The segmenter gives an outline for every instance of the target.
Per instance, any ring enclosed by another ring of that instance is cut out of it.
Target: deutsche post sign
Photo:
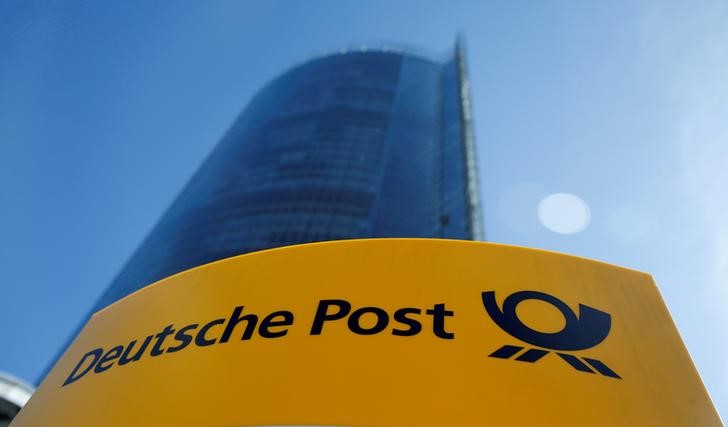
[[[404,427],[493,425],[524,426],[715,426],[722,425],[650,275],[576,257],[522,248],[474,242],[415,239],[382,239],[321,243],[270,250],[219,261],[169,277],[96,313],[14,422],[12,426],[242,426],[287,425]]]

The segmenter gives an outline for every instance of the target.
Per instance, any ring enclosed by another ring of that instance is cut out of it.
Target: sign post
[[[247,426],[280,425],[381,426],[385,427],[463,425],[558,426],[718,426],[722,425],[650,275],[585,259],[543,251],[487,243],[428,239],[376,239],[319,243],[270,250],[227,259],[174,275],[127,297],[95,314],[13,423],[14,427],[53,425],[59,427],[153,425],[186,426]]]

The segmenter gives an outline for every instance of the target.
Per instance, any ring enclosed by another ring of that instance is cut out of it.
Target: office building
[[[463,48],[457,46],[449,59],[440,61],[396,51],[353,50],[321,57],[292,68],[265,86],[245,109],[102,296],[95,311],[144,286],[178,272],[216,260],[263,249],[317,241],[374,237],[433,237],[480,240],[482,234]]]

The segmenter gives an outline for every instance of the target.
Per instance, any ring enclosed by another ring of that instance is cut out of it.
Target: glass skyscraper
[[[228,257],[269,248],[317,241],[373,237],[433,237],[480,240],[482,232],[463,49],[458,44],[450,58],[442,62],[396,51],[347,51],[315,59],[293,68],[272,81],[256,95],[99,300],[94,312],[138,289],[180,271]]]

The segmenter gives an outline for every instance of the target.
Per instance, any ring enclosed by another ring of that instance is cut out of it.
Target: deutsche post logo
[[[516,361],[535,363],[552,351],[576,370],[591,373],[597,372],[611,378],[621,379],[621,377],[603,362],[597,359],[585,357],[580,357],[565,352],[590,349],[602,342],[607,336],[611,327],[611,318],[609,314],[583,304],[579,304],[579,317],[566,303],[551,295],[536,291],[521,291],[511,294],[504,300],[502,309],[498,306],[494,291],[482,292],[482,298],[485,309],[494,322],[511,336],[538,348],[530,348],[516,357]],[[524,324],[518,317],[516,311],[517,305],[526,300],[538,300],[548,303],[560,311],[565,320],[565,326],[561,331],[554,333],[539,332]],[[524,346],[504,345],[488,356],[494,358],[509,359],[524,350]]]

